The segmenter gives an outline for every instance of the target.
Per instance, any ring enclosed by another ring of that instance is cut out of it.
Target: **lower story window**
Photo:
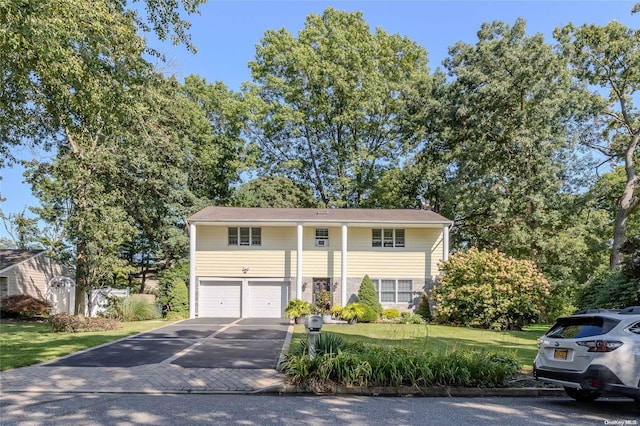
[[[412,280],[402,279],[373,279],[374,283],[379,296],[380,303],[408,303],[412,301],[413,297],[413,284]]]
[[[6,277],[0,277],[0,299],[5,297],[8,296],[8,278]]]

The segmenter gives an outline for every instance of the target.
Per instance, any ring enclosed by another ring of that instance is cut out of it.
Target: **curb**
[[[564,389],[560,388],[473,388],[451,387],[434,387],[424,388],[404,386],[398,387],[381,387],[333,386],[322,391],[311,389],[305,386],[283,384],[285,385],[261,389],[255,393],[264,393],[322,395],[345,395],[364,396],[427,397],[559,397],[566,396]]]

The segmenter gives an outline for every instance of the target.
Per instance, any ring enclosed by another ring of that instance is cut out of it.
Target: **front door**
[[[313,302],[315,303],[317,299],[317,297],[322,291],[326,291],[330,292],[331,290],[330,282],[329,278],[313,278]]]

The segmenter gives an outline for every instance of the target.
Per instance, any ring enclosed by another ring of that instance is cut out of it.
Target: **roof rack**
[[[585,309],[575,312],[574,315],[586,314],[603,313],[611,312],[612,311],[608,309],[598,308],[592,308],[588,309]]]
[[[629,306],[619,311],[620,314],[640,314],[640,306]]]

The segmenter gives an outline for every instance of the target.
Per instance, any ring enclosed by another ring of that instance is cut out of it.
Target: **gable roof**
[[[293,222],[314,223],[388,224],[443,225],[451,225],[452,221],[430,210],[422,209],[329,209],[307,208],[254,208],[222,207],[210,206],[198,212],[187,219],[189,223],[202,223],[223,222],[227,223],[254,222],[288,223]]]
[[[13,267],[29,259],[44,253],[44,250],[24,250],[4,249],[0,249],[0,272]]]

